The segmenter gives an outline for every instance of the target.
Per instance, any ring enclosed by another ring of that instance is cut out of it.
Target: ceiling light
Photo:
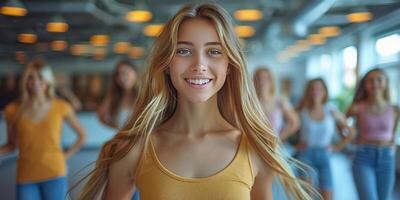
[[[235,29],[236,34],[240,37],[245,38],[253,36],[255,32],[255,29],[251,26],[236,26]]]
[[[20,1],[16,0],[8,0],[0,9],[0,13],[4,15],[13,16],[25,16],[27,13],[27,11],[23,4]]]
[[[132,45],[128,42],[117,42],[116,44],[115,42],[114,48],[114,52],[118,54],[123,54],[128,53],[131,46]]]
[[[325,37],[319,34],[312,34],[308,36],[307,41],[314,45],[321,45],[325,43],[326,41]]]
[[[372,19],[373,17],[372,13],[368,12],[355,12],[357,13],[352,13],[347,15],[347,18],[349,22],[356,23],[360,23],[368,21]]]
[[[138,22],[136,23],[146,22],[150,21],[152,18],[152,13],[150,11],[144,10],[132,10],[134,11],[129,11],[126,15],[126,17],[127,21],[132,22]]]
[[[263,15],[263,14],[260,10],[254,9],[243,9],[235,11],[234,16],[237,20],[242,21],[256,21],[262,19]]]
[[[319,34],[320,34],[325,37],[332,37],[336,36],[340,34],[340,28],[336,26],[326,26],[328,27],[323,27],[319,29]]]
[[[143,33],[147,36],[152,37],[157,37],[161,32],[163,28],[163,25],[161,24],[155,24],[153,25],[149,25],[144,27]]]
[[[64,51],[67,47],[68,45],[66,41],[64,40],[55,40],[51,43],[51,47],[53,51]]]
[[[56,15],[58,16],[53,17],[49,23],[47,23],[46,28],[47,31],[50,32],[66,32],[68,30],[69,26],[66,22],[66,20],[60,15]]]
[[[22,33],[18,35],[18,41],[22,43],[26,43],[31,44],[36,42],[37,40],[37,35],[32,33]]]
[[[109,40],[110,39],[108,35],[100,34],[102,35],[95,35],[91,36],[90,41],[92,45],[97,46],[104,46],[108,44]]]

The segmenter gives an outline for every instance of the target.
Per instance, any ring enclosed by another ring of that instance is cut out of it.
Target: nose
[[[207,66],[201,64],[197,64],[193,67],[192,71],[193,69],[193,72],[206,72],[207,70]]]
[[[196,61],[193,66],[192,71],[195,72],[206,72],[208,68],[207,62],[206,58],[201,55],[198,55]]]

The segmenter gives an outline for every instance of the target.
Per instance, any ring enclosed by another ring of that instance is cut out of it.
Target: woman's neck
[[[35,107],[39,107],[45,104],[49,100],[45,94],[33,94],[31,99],[29,100],[32,106],[33,105]]]
[[[125,90],[122,95],[121,98],[121,105],[124,106],[134,106],[132,105],[131,105],[133,100],[132,93],[133,92],[129,90]]]
[[[200,103],[193,103],[178,97],[178,102],[176,110],[173,115],[162,127],[162,129],[166,129],[170,132],[180,133],[195,136],[205,135],[205,134],[213,131],[217,131],[226,128],[233,128],[223,117],[220,112],[218,108],[217,99],[217,95],[214,96],[207,101]]]
[[[258,95],[260,96],[258,96],[260,101],[263,102],[269,102],[273,99],[273,95],[271,94],[269,93],[271,92],[260,92],[262,93]]]
[[[386,101],[384,97],[382,96],[384,95],[380,95],[376,94],[378,95],[370,95],[368,99],[367,97],[367,103],[370,105],[376,105],[380,106],[382,105],[386,105],[387,102]]]
[[[310,110],[317,110],[321,109],[324,105],[324,103],[320,101],[316,101],[310,105]]]

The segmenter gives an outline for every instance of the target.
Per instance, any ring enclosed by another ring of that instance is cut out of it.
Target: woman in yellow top
[[[8,140],[6,144],[0,147],[0,153],[5,153],[18,149],[19,153],[17,161],[17,199],[38,199],[55,200],[64,199],[67,191],[66,166],[66,160],[80,148],[84,141],[85,134],[81,126],[78,121],[72,108],[67,102],[54,97],[54,80],[51,69],[40,60],[33,60],[27,67],[23,73],[21,84],[21,95],[20,99],[7,105],[5,109],[5,117],[7,125]],[[75,131],[78,137],[78,141],[67,150],[63,151],[61,145],[61,136],[62,124],[64,120],[68,122]]]
[[[284,157],[279,154],[277,139],[267,121],[259,103],[246,70],[244,58],[229,15],[224,9],[217,5],[205,3],[198,5],[189,5],[180,10],[172,19],[167,22],[155,42],[141,92],[131,119],[115,137],[104,145],[95,168],[80,195],[79,199],[111,199],[115,200],[130,199],[132,192],[138,188],[142,200],[182,200],[186,199],[195,200],[205,199],[212,200],[226,199],[233,200],[266,200],[272,198],[271,190],[272,180],[276,174],[281,179],[291,196],[296,199],[310,199],[315,192],[312,188],[302,186],[301,181],[294,176]]]

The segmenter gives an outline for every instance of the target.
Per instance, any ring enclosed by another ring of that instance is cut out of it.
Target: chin
[[[213,98],[212,97],[211,95],[189,95],[184,97],[188,102],[196,104],[197,103],[203,103],[208,101]]]
[[[192,103],[202,103],[206,102],[212,98],[198,97],[196,97],[194,98],[187,99]]]

